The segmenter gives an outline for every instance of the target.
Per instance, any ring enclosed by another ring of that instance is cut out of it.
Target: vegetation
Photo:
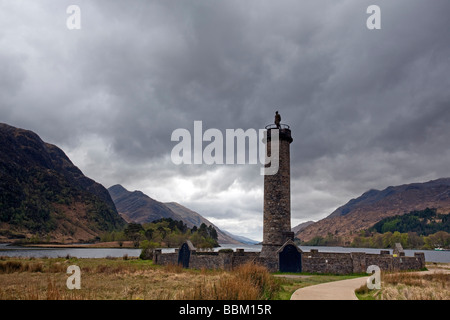
[[[102,235],[101,240],[105,242],[114,241],[119,241],[119,244],[126,240],[132,241],[136,248],[140,247],[144,250],[150,250],[157,247],[180,247],[184,241],[189,240],[198,248],[210,248],[219,246],[218,241],[218,236],[217,232],[213,226],[207,226],[203,222],[199,228],[195,226],[191,229],[181,221],[174,220],[171,218],[163,218],[143,225],[136,223],[129,223],[123,232],[107,232]]]
[[[44,142],[33,132],[0,124],[0,224],[2,228],[1,232],[3,236],[20,238],[27,242],[27,236],[31,235],[36,239],[46,241],[82,240],[78,237],[94,237],[104,231],[111,231],[124,227],[125,222],[118,214],[104,187],[92,180],[84,176],[78,168],[74,166],[62,150],[55,146]]]
[[[226,273],[216,282],[211,282],[203,281],[196,283],[193,287],[183,291],[175,295],[176,299],[191,300],[271,300],[277,297],[280,286],[279,282],[269,273],[265,267],[251,263],[247,263],[238,267],[233,271]]]
[[[436,270],[431,273],[404,272],[390,273],[382,273],[381,278],[381,290],[369,290],[365,284],[354,292],[360,300],[450,300],[450,275],[448,272],[448,265],[440,270]],[[436,266],[431,267],[436,269]]]
[[[450,214],[438,214],[436,209],[427,209],[419,211],[413,211],[407,214],[394,216],[383,219],[367,230],[363,230],[353,239],[349,246],[355,247],[378,248],[394,248],[395,243],[400,243],[406,249],[433,249],[437,247],[446,248],[450,248]],[[309,241],[300,243],[301,245],[318,246],[341,246],[346,244],[341,237],[329,233],[326,237],[322,237],[318,236]]]
[[[425,210],[417,211],[411,211],[410,213],[399,216],[390,217],[383,219],[367,230],[362,231],[359,236],[353,238],[352,246],[357,247],[393,248],[396,243],[401,243],[404,248],[409,249],[433,249],[437,247],[450,248],[450,214],[438,214],[436,209],[425,208]]]
[[[333,234],[329,233],[326,237],[316,236],[312,239],[310,241],[302,242],[298,243],[301,245],[310,246],[340,246],[343,244],[343,240],[339,237],[334,236]]]
[[[88,228],[92,230],[105,231],[111,231],[122,227],[116,212],[97,196],[73,184],[62,174],[55,171],[42,169],[37,166],[29,169],[17,168],[14,173],[15,179],[10,181],[11,177],[0,176],[6,178],[0,180],[0,221],[9,224],[13,229],[30,231],[37,237],[44,239],[46,235],[62,227],[67,234],[74,233],[70,228],[64,228],[64,222],[70,219],[66,214],[66,210],[71,210],[77,206],[82,206],[86,213]],[[0,172],[3,167],[0,162]]]
[[[450,248],[450,234],[446,232],[442,231],[426,236],[418,236],[415,232],[403,233],[396,231],[394,233],[390,232],[387,232],[383,234],[371,234],[367,235],[363,232],[358,236],[353,239],[351,246],[356,247],[379,248],[394,248],[395,243],[400,243],[404,249],[420,249],[431,250],[438,247],[445,248]]]
[[[53,300],[74,299],[179,299],[226,300],[247,299],[251,300],[262,299],[266,300],[276,298],[280,289],[278,281],[264,267],[250,263],[241,266],[232,271],[214,270],[199,270],[183,269],[179,266],[164,266],[154,265],[151,261],[132,258],[86,259],[66,258],[44,259],[23,259],[2,257],[0,261],[0,300],[13,299],[49,299]],[[81,271],[81,290],[67,290],[66,283],[67,277],[66,270],[68,266],[73,264],[78,265]]]
[[[393,232],[397,231],[403,233],[413,232],[419,235],[419,236],[424,235],[424,236],[436,233],[440,231],[450,232],[450,214],[437,214],[436,209],[425,208],[427,209],[420,211],[413,211],[407,214],[390,217],[384,219],[375,224],[375,225],[368,230],[371,232],[376,232],[382,234],[389,232]]]
[[[289,300],[293,292],[299,288],[326,282],[346,279],[353,276],[321,275],[305,275],[295,276],[269,273],[266,268],[256,264],[247,263],[231,271],[200,269],[183,269],[180,265],[155,266],[151,260],[143,260],[125,256],[121,258],[81,259],[68,257],[62,258],[20,258],[0,257],[0,300],[112,300],[180,300],[184,299],[193,300]],[[81,290],[70,290],[66,288],[67,275],[66,270],[69,265],[76,265],[80,267],[81,273]]]

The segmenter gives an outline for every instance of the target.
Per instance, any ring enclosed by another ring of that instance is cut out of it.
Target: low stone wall
[[[370,254],[362,252],[342,253],[320,252],[314,249],[309,252],[301,252],[301,272],[325,274],[341,274],[366,273],[368,265],[376,265],[383,271],[412,270],[419,270],[425,268],[425,258],[423,253],[416,253],[413,257],[401,255],[398,256],[390,255],[388,251],[383,250],[378,254]],[[191,251],[189,261],[189,268],[200,269],[204,268],[209,269],[217,269],[230,270],[248,262],[253,262],[263,265],[271,272],[275,272],[279,270],[279,262],[278,257],[261,257],[259,252],[245,252],[241,248],[233,252],[200,252],[195,250]],[[174,253],[161,253],[161,250],[154,250],[154,263],[164,265],[178,263],[178,250]]]
[[[401,255],[402,256],[394,256],[389,254],[389,251],[382,250],[379,254],[368,254],[363,252],[341,253],[334,253],[320,252],[317,250],[311,250],[311,252],[302,252],[302,272],[339,274],[366,273],[367,269],[370,265],[376,265],[383,271],[419,270],[425,268],[425,258],[423,253],[416,253],[413,257]]]
[[[409,270],[420,270],[425,268],[425,258],[424,253],[415,253],[413,257],[401,255],[396,257],[388,254],[382,254],[378,255],[374,254],[366,254],[366,262],[367,266],[371,265],[375,265],[379,266],[381,270],[386,271]]]
[[[166,253],[162,254],[162,250],[158,249],[153,251],[153,261],[155,264],[164,265],[174,264],[174,265],[178,264],[178,252],[174,253]]]
[[[242,250],[238,250],[235,252],[210,252],[192,251],[190,255],[189,264],[189,268],[200,269],[204,268],[209,269],[217,269],[230,270],[240,265],[250,262],[254,262],[260,264],[265,265],[270,269],[276,270],[278,266],[276,261],[271,261],[272,259],[268,259],[260,258],[258,252],[245,252]],[[162,253],[160,249],[154,250],[154,263],[162,265],[174,264],[178,264],[178,250],[174,253]]]
[[[309,252],[302,252],[302,272],[317,273],[345,274],[353,273],[353,261],[351,255],[347,253],[319,253],[318,250],[312,250]]]

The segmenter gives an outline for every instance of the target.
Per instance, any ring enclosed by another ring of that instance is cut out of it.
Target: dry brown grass
[[[237,268],[231,272],[223,274],[217,282],[209,282],[205,279],[197,284],[192,288],[179,292],[175,297],[176,299],[199,300],[250,300],[273,299],[280,289],[280,285],[267,270],[265,267],[251,263],[247,263]]]
[[[450,300],[450,271],[448,263],[437,266],[432,265],[430,271],[414,272],[381,273],[381,290],[368,290],[366,284],[355,291],[361,299],[380,300]]]
[[[433,273],[402,273],[386,274],[382,280],[382,288],[379,297],[384,300],[450,300],[450,274],[442,272],[437,272]]]
[[[228,272],[217,270],[186,270],[177,265],[161,266],[155,266],[151,262],[129,258],[125,259],[32,259],[2,258],[0,262],[0,300],[77,300],[82,299],[95,300],[150,299],[255,299],[268,299],[273,298],[279,285],[265,268],[254,265],[246,265],[234,271]],[[65,286],[68,276],[66,272],[68,265],[78,265],[81,270],[81,290],[70,290]]]

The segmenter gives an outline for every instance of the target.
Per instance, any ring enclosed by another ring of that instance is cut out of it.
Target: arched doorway
[[[183,268],[189,268],[190,252],[189,245],[186,243],[184,243],[181,247],[178,254],[178,263],[180,266],[181,264]]]
[[[279,251],[279,272],[302,272],[301,254],[302,255],[301,251],[295,244],[291,243],[286,243]]]

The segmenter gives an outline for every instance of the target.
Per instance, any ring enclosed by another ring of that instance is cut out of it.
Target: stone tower
[[[267,131],[266,154],[270,156],[273,142],[271,137],[274,137],[273,130],[279,130],[278,134],[279,150],[279,164],[277,173],[264,176],[264,200],[263,239],[261,257],[271,257],[275,258],[277,250],[289,239],[293,240],[294,235],[291,231],[290,174],[290,144],[293,140],[289,126],[277,124],[279,125],[270,125],[266,127]],[[270,167],[270,163],[265,166]]]

